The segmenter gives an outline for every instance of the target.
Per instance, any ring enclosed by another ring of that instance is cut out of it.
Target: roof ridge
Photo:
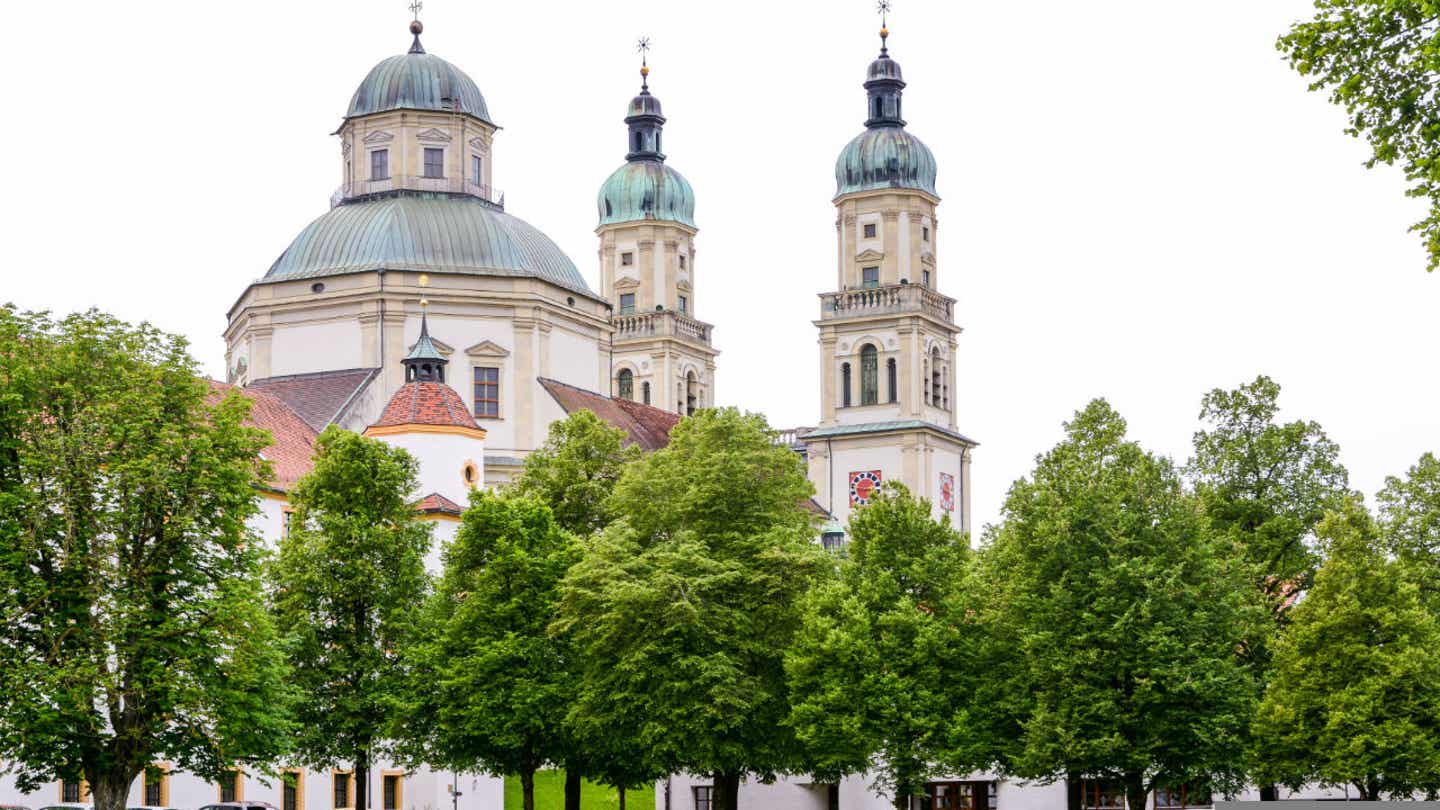
[[[298,373],[285,375],[273,375],[269,377],[256,379],[249,382],[245,387],[249,387],[258,383],[273,381],[282,381],[308,378],[322,376],[337,375],[364,371],[372,373],[378,371],[379,367],[362,367]]]

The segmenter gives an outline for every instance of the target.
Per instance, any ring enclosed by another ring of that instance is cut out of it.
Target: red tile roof
[[[273,476],[269,484],[277,490],[289,491],[296,482],[313,468],[314,444],[318,434],[285,403],[278,398],[263,392],[244,389],[216,381],[209,381],[214,399],[218,399],[234,389],[253,402],[249,423],[255,427],[266,430],[272,435],[273,443],[261,452],[262,457],[271,462]]]
[[[406,383],[393,396],[379,419],[372,427],[411,425],[449,426],[478,429],[477,425],[457,392],[447,384],[436,382],[417,382]]]
[[[670,431],[680,420],[679,416],[654,407],[619,398],[614,398],[546,378],[539,378],[539,382],[555,399],[567,413],[588,409],[608,423],[625,431],[631,442],[646,451],[653,451],[668,445]]]
[[[428,514],[440,513],[458,516],[463,513],[463,507],[453,501],[438,493],[432,493],[417,503],[415,507],[417,511]]]
[[[271,377],[253,381],[247,385],[247,390],[264,392],[280,399],[315,431],[321,431],[332,422],[337,422],[357,394],[378,375],[379,369],[361,368]]]

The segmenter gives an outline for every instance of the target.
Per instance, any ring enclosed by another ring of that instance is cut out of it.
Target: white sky
[[[1275,37],[1311,9],[1309,0],[1222,0],[1201,4],[1139,0],[1002,2],[899,0],[891,21],[893,55],[905,68],[908,128],[932,146],[940,165],[939,289],[959,300],[960,346],[957,393],[961,431],[979,440],[973,479],[976,526],[995,519],[1006,490],[1060,434],[1062,422],[1094,396],[1108,396],[1147,447],[1184,459],[1203,391],[1269,374],[1284,386],[1285,418],[1316,418],[1341,445],[1355,485],[1368,494],[1440,443],[1440,384],[1434,359],[1440,274],[1426,274],[1420,241],[1405,229],[1423,213],[1395,170],[1364,171],[1365,145],[1342,134],[1345,117],[1289,70],[1274,47]],[[341,173],[334,131],[355,87],[376,61],[409,48],[407,0],[269,0],[135,3],[75,0],[10,8],[11,33],[0,57],[11,113],[0,137],[9,166],[0,300],[63,312],[94,306],[189,336],[208,373],[221,377],[225,311],[309,221],[324,212]],[[507,192],[507,209],[550,234],[597,286],[594,198],[601,181],[624,160],[624,107],[638,85],[634,39],[652,37],[652,89],[665,103],[669,162],[690,179],[698,197],[697,316],[716,324],[719,402],[766,412],[777,427],[817,421],[816,293],[835,288],[833,159],[864,120],[863,72],[879,46],[871,0],[787,0],[775,3],[426,0],[424,45],[476,78],[502,131],[495,147],[495,183]]]

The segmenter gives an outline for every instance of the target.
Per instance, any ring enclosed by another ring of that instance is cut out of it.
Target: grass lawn
[[[559,770],[539,771],[535,776],[535,810],[564,810],[564,772]],[[586,782],[582,786],[582,810],[618,810],[619,805],[617,791],[610,787]],[[626,810],[652,810],[655,806],[655,797],[653,785],[644,788],[628,790],[626,796]],[[507,776],[504,781],[504,810],[520,810],[522,806],[522,791],[519,776]]]

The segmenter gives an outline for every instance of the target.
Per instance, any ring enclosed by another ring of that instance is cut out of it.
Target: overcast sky
[[[1344,113],[1307,90],[1274,48],[1275,37],[1310,10],[1310,0],[1217,0],[1205,4],[1134,0],[1002,2],[897,0],[890,49],[905,70],[908,128],[932,147],[939,164],[938,287],[958,300],[960,430],[981,442],[973,467],[975,525],[995,520],[1006,490],[1061,433],[1061,423],[1094,396],[1108,397],[1146,447],[1185,459],[1203,391],[1269,374],[1283,385],[1284,417],[1317,419],[1340,444],[1355,486],[1369,495],[1428,450],[1440,450],[1440,387],[1435,358],[1440,274],[1427,274],[1421,243],[1405,229],[1423,214],[1395,170],[1364,170],[1365,145],[1343,134]],[[309,221],[323,213],[341,175],[335,131],[354,88],[376,61],[409,48],[407,0],[323,0],[129,3],[75,0],[11,8],[11,37],[1,56],[11,114],[0,135],[9,166],[0,300],[63,312],[94,306],[187,335],[208,374],[222,378],[225,311]],[[635,38],[652,38],[652,89],[665,103],[669,162],[691,180],[699,202],[695,314],[717,326],[719,402],[765,412],[777,427],[817,422],[816,293],[835,288],[833,159],[864,120],[863,70],[879,46],[871,0],[788,0],[776,3],[426,0],[424,45],[476,79],[499,125],[493,172],[512,212],[557,241],[595,287],[595,191],[625,155],[624,107],[638,85]]]

